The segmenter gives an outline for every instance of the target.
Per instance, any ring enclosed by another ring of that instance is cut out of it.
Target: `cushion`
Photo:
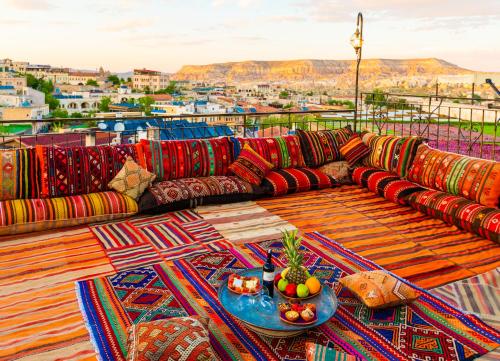
[[[351,167],[360,161],[366,156],[370,153],[370,149],[363,142],[359,135],[353,134],[345,144],[340,147],[340,151],[342,155],[347,161]]]
[[[35,198],[39,197],[40,180],[39,167],[35,148],[25,148],[27,149],[4,150],[0,150],[0,200]]]
[[[329,188],[337,184],[333,178],[316,169],[306,168],[298,168],[296,169],[283,169],[271,171],[263,180],[262,185],[264,188],[269,189],[270,194],[276,196],[311,190]]]
[[[216,139],[190,140],[173,140],[163,141],[141,140],[144,156],[144,167],[157,176],[156,181],[170,180],[191,177],[223,176],[228,174],[228,167],[233,161],[231,146],[227,138],[218,138]]]
[[[344,161],[336,161],[334,162],[327,163],[322,166],[318,168],[319,171],[334,178],[339,184],[350,184],[352,183],[350,175],[350,168],[348,162]]]
[[[213,350],[210,344],[209,335],[207,328],[209,320],[203,317],[178,317],[174,318],[169,318],[135,324],[129,327],[128,353],[127,360],[134,361],[169,360],[173,361],[180,360],[204,361],[217,360]]]
[[[380,168],[396,174],[402,178],[406,177],[407,173],[416,153],[418,147],[421,143],[422,139],[418,137],[400,137],[391,135],[379,136],[372,133],[365,133],[362,138],[363,142],[370,148],[370,154],[364,160],[365,165],[372,167]]]
[[[353,293],[369,308],[384,308],[396,306],[402,304],[410,303],[418,297],[418,293],[412,287],[395,277],[382,270],[377,270],[373,271],[367,271],[353,274],[339,279],[339,282]]]
[[[237,159],[229,166],[229,170],[233,172],[238,177],[254,185],[260,185],[263,179],[273,168],[273,164],[268,162],[256,152],[247,144],[245,144]]]
[[[485,160],[442,151],[431,148],[425,144],[419,145],[419,147],[412,166],[409,172],[408,179],[423,186],[455,195],[459,195],[488,207],[498,208],[499,204],[500,190],[500,162]]]
[[[357,357],[341,351],[336,350],[332,348],[311,342],[305,342],[306,357],[306,361],[358,361],[362,360]]]
[[[412,194],[408,198],[408,202],[412,207],[421,212],[442,220],[449,224],[454,225],[462,229],[469,231],[496,242],[500,244],[500,210],[495,208],[483,206],[475,202],[462,197],[448,194],[443,192],[432,190],[427,190]]]
[[[137,203],[131,198],[116,192],[109,191],[107,192],[95,193],[84,195],[62,197],[46,199],[28,199],[8,200],[0,202],[0,235],[37,231],[52,228],[66,227],[81,224],[118,219],[137,214]]]
[[[350,127],[337,130],[325,131],[306,131],[298,129],[296,133],[300,141],[301,146],[306,166],[309,167],[318,167],[326,163],[336,161],[341,159],[341,155],[339,149],[340,145],[344,144],[352,134]]]
[[[364,166],[359,166],[355,168],[354,169],[352,173],[352,178],[353,182],[363,187],[368,188],[368,180],[369,176],[375,173],[382,172],[383,172],[381,169],[372,167]]]
[[[286,135],[288,136],[253,138],[230,138],[233,148],[233,155],[236,159],[246,143],[261,156],[273,165],[275,169],[304,167],[305,165],[299,138],[293,135]]]
[[[144,193],[145,189],[150,186],[156,177],[156,175],[147,171],[147,170],[141,167],[129,156],[119,173],[114,177],[108,185],[108,187],[128,196],[136,200]]]

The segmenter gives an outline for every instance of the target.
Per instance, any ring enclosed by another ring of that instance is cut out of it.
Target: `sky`
[[[363,58],[421,58],[436,57],[469,69],[481,71],[500,71],[500,0],[258,0],[0,0],[0,58],[28,61],[32,63],[94,70],[101,66],[112,71],[122,72],[144,67],[173,73],[186,64],[204,64],[233,61],[254,60],[325,59],[354,59],[355,55],[349,40],[355,29],[357,12],[362,11],[364,18]]]

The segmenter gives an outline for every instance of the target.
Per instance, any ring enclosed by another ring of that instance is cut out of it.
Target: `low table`
[[[221,304],[227,312],[242,322],[249,328],[257,333],[267,336],[274,337],[291,337],[302,333],[308,329],[316,327],[328,321],[334,314],[338,306],[338,301],[336,296],[330,287],[323,285],[321,293],[317,296],[303,302],[305,303],[314,303],[317,307],[317,322],[310,325],[298,326],[286,323],[280,320],[278,308],[278,303],[289,302],[275,291],[272,299],[264,293],[253,295],[239,295],[229,290],[227,286],[227,279],[219,286],[218,297]],[[238,273],[243,276],[256,276],[262,281],[262,268],[253,268]]]

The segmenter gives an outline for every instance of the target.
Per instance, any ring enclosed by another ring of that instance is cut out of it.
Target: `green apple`
[[[299,298],[303,298],[308,296],[309,295],[309,291],[308,287],[304,284],[299,284],[297,287],[297,295]]]
[[[289,283],[286,279],[282,278],[283,279],[280,279],[277,286],[280,291],[283,292],[284,292]]]

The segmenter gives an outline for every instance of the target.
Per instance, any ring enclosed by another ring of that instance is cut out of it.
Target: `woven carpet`
[[[336,240],[348,248],[424,288],[432,288],[482,273],[500,266],[500,246],[491,241],[481,238],[418,212],[409,207],[404,207],[386,200],[377,195],[357,186],[344,186],[337,188],[290,195],[283,197],[260,200],[256,202],[262,207],[288,221],[304,232],[318,231]]]
[[[420,298],[411,305],[382,310],[369,310],[359,302],[353,294],[341,287],[337,281],[342,276],[365,270],[380,269],[376,264],[361,257],[319,234],[308,234],[302,248],[307,267],[328,286],[333,288],[339,298],[340,305],[334,317],[325,324],[300,336],[289,339],[261,337],[247,329],[224,311],[217,299],[217,287],[232,272],[261,265],[265,262],[267,248],[273,248],[276,255],[276,264],[283,266],[285,259],[280,241],[269,241],[238,246],[230,249],[121,272],[114,275],[78,282],[77,287],[79,300],[94,343],[103,360],[122,360],[126,355],[126,329],[133,323],[167,317],[189,315],[203,315],[211,318],[210,337],[212,346],[223,360],[304,360],[304,342],[312,341],[364,359],[379,360],[468,360],[488,352],[497,347],[500,340],[500,333],[479,320],[476,316],[465,314],[441,301],[425,290],[415,287],[420,294]]]
[[[233,244],[239,244],[269,240],[280,239],[282,230],[293,230],[295,227],[278,216],[271,213],[254,202],[250,201],[237,203],[218,205],[203,206],[196,208],[196,212],[206,221],[213,225],[225,239]]]

